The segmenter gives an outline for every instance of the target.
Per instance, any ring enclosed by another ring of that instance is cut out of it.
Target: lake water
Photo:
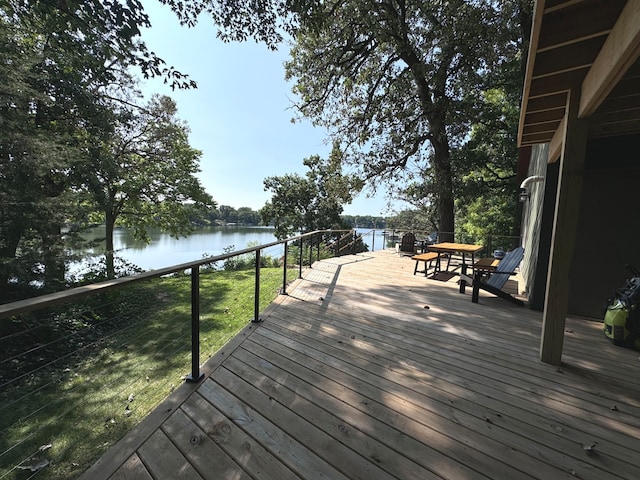
[[[151,243],[149,244],[135,240],[131,230],[124,228],[117,228],[114,233],[114,246],[117,256],[146,270],[152,270],[197,260],[206,256],[219,255],[224,253],[224,249],[234,245],[234,250],[241,250],[251,246],[271,243],[277,241],[272,227],[221,226],[199,228],[187,237],[175,238],[166,233],[159,230],[150,230]],[[370,230],[366,229],[355,229],[361,234],[365,235],[364,240],[371,251],[372,245],[378,250],[383,246],[383,230],[375,231],[375,241]],[[88,239],[99,239],[105,237],[105,227],[97,227],[92,229],[84,236]],[[266,250],[261,254],[277,257],[281,256],[284,248],[280,245]],[[84,269],[79,265],[71,271],[78,272]],[[98,252],[104,249],[104,241],[102,246],[94,251]]]

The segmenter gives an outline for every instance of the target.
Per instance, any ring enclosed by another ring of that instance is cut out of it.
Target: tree
[[[173,88],[192,88],[196,86],[195,82],[172,67],[166,66],[166,62],[148,49],[141,37],[141,29],[152,26],[140,0],[23,0],[6,0],[3,4],[2,9],[7,18],[13,18],[20,22],[28,31],[44,33],[49,48],[53,51],[74,57],[76,61],[73,65],[85,83],[92,80],[113,81],[115,72],[131,67],[139,68],[145,78],[162,75]],[[185,9],[191,3],[186,1]]]
[[[257,212],[248,207],[241,207],[237,210],[238,222],[244,225],[258,225],[261,221],[259,212]]]
[[[140,27],[150,25],[139,1],[98,0],[78,1],[6,0],[0,6],[0,107],[2,115],[0,134],[0,283],[7,299],[28,295],[27,290],[51,291],[65,287],[70,235],[61,228],[74,217],[78,217],[76,193],[82,186],[69,176],[82,158],[87,133],[110,128],[105,119],[105,104],[111,87],[127,91],[131,85],[121,83],[131,67],[138,67],[145,76],[163,75],[174,87],[183,88],[195,86],[187,77],[169,67],[140,41]]]
[[[88,147],[88,162],[78,166],[74,173],[83,184],[82,188],[92,209],[100,213],[106,226],[106,242],[107,276],[111,278],[114,274],[113,230],[116,224],[134,228],[135,236],[140,239],[148,240],[147,228],[158,227],[177,236],[191,231],[194,206],[205,210],[216,205],[204,190],[195,175],[199,170],[201,152],[189,146],[187,126],[177,118],[177,110],[174,100],[165,96],[154,96],[144,109],[126,108],[113,117],[119,120],[113,132],[103,137],[100,143]]]
[[[327,161],[316,155],[304,160],[304,165],[310,169],[304,177],[297,174],[269,177],[264,180],[265,190],[272,192],[272,199],[259,211],[264,224],[274,224],[275,234],[278,239],[283,239],[296,232],[345,227],[340,217],[344,205],[350,203],[353,198],[362,188],[362,183],[356,178],[350,175],[343,175],[341,167],[341,154],[335,147]]]
[[[518,153],[516,140],[519,110],[515,99],[509,99],[504,89],[494,89],[486,92],[484,111],[478,122],[474,124],[468,142],[454,153],[454,169],[459,172],[456,184],[457,210],[461,213],[458,228],[464,236],[474,241],[483,241],[490,235],[517,236],[519,232],[518,186],[516,182],[516,170]]]
[[[396,183],[399,172],[416,167],[418,172],[429,175],[431,180],[422,184],[429,189],[422,196],[432,195],[437,212],[437,228],[451,237],[454,231],[454,173],[452,165],[452,149],[463,143],[469,132],[469,126],[480,113],[481,95],[486,89],[484,72],[493,70],[518,52],[518,45],[512,42],[510,25],[516,21],[518,2],[498,2],[478,0],[430,1],[379,1],[353,0],[344,2],[331,1],[316,5],[310,21],[301,25],[297,33],[291,59],[286,65],[287,78],[297,81],[294,89],[301,99],[298,108],[302,115],[329,129],[333,139],[347,150],[349,162],[357,167],[363,179]]]
[[[434,228],[430,218],[426,215],[424,210],[417,209],[415,210],[404,210],[396,213],[391,217],[387,219],[387,228],[403,230],[411,230],[432,231]]]
[[[219,218],[222,222],[227,223],[236,223],[238,219],[237,216],[237,211],[233,207],[226,205],[222,205],[217,208]]]
[[[64,286],[66,251],[62,228],[74,203],[68,192],[70,184],[66,173],[78,157],[74,135],[79,119],[86,111],[87,102],[78,101],[87,93],[75,82],[76,76],[72,69],[63,67],[70,59],[59,52],[54,52],[41,31],[29,31],[13,17],[0,14],[0,119],[0,281],[5,300],[29,295],[29,290],[52,291]]]

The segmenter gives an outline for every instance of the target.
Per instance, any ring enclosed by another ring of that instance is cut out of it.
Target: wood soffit
[[[640,13],[640,0],[536,0],[530,48],[524,86],[518,136],[518,146],[526,146],[551,142],[555,134],[557,143],[562,128],[568,92],[572,87],[579,87],[581,91],[580,117],[589,119],[589,138],[615,136],[640,133]]]

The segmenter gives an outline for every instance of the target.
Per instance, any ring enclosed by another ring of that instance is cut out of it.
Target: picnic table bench
[[[424,262],[424,270],[420,270],[421,274],[423,271],[426,277],[428,273],[428,268],[431,267],[431,262],[438,261],[439,255],[437,252],[427,252],[410,257],[416,261],[414,272],[414,276],[418,271],[418,267],[420,262]]]

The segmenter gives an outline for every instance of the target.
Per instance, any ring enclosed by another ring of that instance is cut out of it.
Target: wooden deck
[[[85,479],[260,479],[529,479],[640,479],[640,353],[613,346],[603,337],[600,323],[574,319],[567,320],[563,367],[553,367],[538,361],[541,315],[481,292],[480,304],[472,304],[470,287],[463,296],[454,281],[440,282],[413,274],[414,261],[387,251],[320,262],[264,312],[262,325],[250,325],[202,368],[208,377],[199,385],[184,385],[84,475]]]

